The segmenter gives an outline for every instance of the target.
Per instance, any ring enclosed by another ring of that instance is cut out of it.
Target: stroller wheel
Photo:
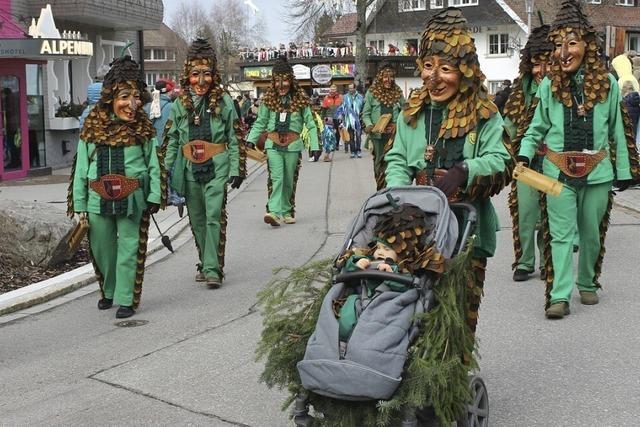
[[[465,416],[460,418],[457,422],[457,427],[486,427],[490,424],[488,423],[489,415],[489,400],[486,387],[482,379],[476,376],[472,376],[469,380],[469,385],[471,393],[472,399],[467,406],[467,412]]]

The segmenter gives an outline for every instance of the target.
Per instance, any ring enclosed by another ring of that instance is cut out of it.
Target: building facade
[[[124,52],[143,64],[142,29],[160,27],[163,15],[163,0],[57,0],[53,6],[47,5],[46,1],[28,0],[0,0],[0,82],[4,95],[0,103],[0,122],[2,145],[0,168],[0,180],[20,178],[29,175],[50,173],[51,169],[72,165],[79,135],[79,122],[77,118],[82,109],[79,105],[86,100],[88,85],[93,82],[98,70],[119,55],[128,42],[134,43]],[[37,49],[36,45],[48,44],[48,48]]]
[[[187,43],[182,40],[173,30],[164,24],[161,24],[160,28],[153,30],[144,30],[144,60],[145,78],[147,85],[153,86],[158,79],[169,79],[178,82],[188,47]]]

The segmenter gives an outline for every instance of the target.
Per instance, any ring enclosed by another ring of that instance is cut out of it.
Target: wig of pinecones
[[[374,235],[377,240],[382,242],[395,251],[398,256],[398,264],[405,269],[412,271],[412,267],[419,258],[421,253],[426,249],[426,240],[431,230],[428,229],[426,223],[426,214],[416,206],[411,204],[402,204],[380,216],[374,228]]]
[[[547,58],[555,48],[552,42],[548,40],[548,36],[550,29],[550,25],[542,25],[532,30],[525,46],[520,52],[520,59],[519,70],[521,75],[530,74],[532,70],[531,60],[535,58]]]
[[[80,138],[98,145],[127,146],[138,144],[147,141],[155,136],[155,129],[142,108],[138,108],[135,120],[123,126],[123,122],[113,118],[113,101],[116,94],[120,89],[131,88],[132,83],[135,89],[141,92],[145,90],[146,85],[137,63],[130,56],[126,55],[113,61],[110,69],[105,76],[102,87],[100,100],[87,116],[80,133]]]
[[[285,57],[279,57],[274,64],[272,71],[272,81],[270,87],[263,97],[263,102],[271,111],[282,112],[291,112],[299,111],[310,105],[310,100],[307,94],[300,86],[294,75],[293,70],[291,66]],[[292,98],[288,107],[283,106],[280,100],[280,96],[275,89],[276,76],[289,78],[290,84],[290,94]]]
[[[206,65],[210,67],[213,77],[213,84],[220,84],[221,80],[217,68],[217,59],[215,51],[207,39],[197,38],[190,46],[184,63],[182,75],[180,81],[182,89],[189,87],[189,76],[193,67],[197,65]]]
[[[553,44],[548,39],[548,34],[550,29],[550,25],[542,25],[532,30],[525,46],[520,53],[519,76],[514,82],[512,92],[504,107],[503,116],[510,119],[517,128],[527,115],[526,94],[530,87],[533,81],[532,72],[532,59],[547,62],[554,48]]]
[[[221,86],[221,78],[217,68],[217,60],[214,48],[210,44],[207,39],[198,38],[190,46],[184,63],[182,75],[180,76],[181,91],[179,98],[186,111],[189,112],[189,121],[193,122],[195,118],[192,113],[194,109],[193,102],[189,89],[190,87],[189,76],[194,66],[201,65],[205,65],[211,68],[212,82],[208,95],[208,109],[215,114],[219,114],[221,110],[220,105],[224,91]]]
[[[564,0],[551,27],[548,38],[553,43],[560,42],[571,33],[579,35],[586,44],[585,55],[583,59],[584,79],[583,89],[584,97],[584,106],[587,111],[593,108],[595,104],[605,102],[609,93],[610,85],[607,69],[599,51],[599,42],[597,34],[594,28],[589,22],[579,2],[575,0]],[[570,91],[570,76],[562,71],[559,58],[553,56],[551,66],[551,87],[554,97],[568,108],[572,107],[574,101]]]
[[[395,68],[388,62],[384,61],[378,69],[377,74],[370,88],[372,95],[382,104],[389,108],[390,108],[400,100],[403,94],[401,88],[395,83],[389,88],[385,88],[382,81],[383,76],[387,73],[392,73],[395,78]]]
[[[101,93],[100,103],[105,107],[109,106],[112,102],[119,84],[130,82],[134,83],[136,89],[141,92],[145,90],[146,85],[140,69],[136,61],[132,60],[131,56],[127,55],[116,59],[110,64],[111,68],[104,77]]]
[[[420,42],[420,53],[417,61],[418,67],[422,71],[424,58],[430,56],[437,56],[454,64],[459,68],[461,75],[459,91],[455,97],[449,101],[447,107],[448,113],[442,122],[439,137],[447,139],[461,137],[474,130],[477,124],[478,112],[482,118],[487,119],[493,114],[497,112],[497,108],[489,98],[487,91],[483,84],[485,77],[480,68],[475,46],[465,19],[460,9],[449,7],[431,18],[428,22]],[[423,86],[420,90],[414,91],[408,103],[408,107],[405,111],[405,121],[414,124],[424,104],[431,103],[427,87]]]

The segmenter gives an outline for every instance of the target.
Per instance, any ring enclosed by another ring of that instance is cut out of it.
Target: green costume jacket
[[[613,76],[609,75],[610,88],[607,100],[603,103],[596,104],[593,109],[593,150],[606,150],[608,156],[598,163],[585,180],[587,184],[596,184],[610,182],[615,179],[622,180],[632,179],[620,100],[619,88]],[[537,93],[540,102],[537,107],[532,121],[521,142],[519,154],[532,160],[539,142],[544,140],[550,150],[560,152],[564,151],[564,105],[555,99],[551,91],[551,81],[546,77],[541,83]],[[559,168],[545,158],[543,162],[543,173],[553,178],[558,178],[560,174]],[[615,170],[610,158],[611,150],[615,150]]]
[[[311,109],[308,105],[301,111],[290,113],[289,131],[292,132],[302,133],[303,125],[308,129],[310,149],[314,151],[319,150],[317,129]],[[265,104],[259,106],[258,116],[252,127],[247,139],[248,142],[255,144],[263,132],[274,132],[276,128],[276,121],[279,116],[280,112],[271,111]],[[286,147],[276,146],[279,151],[298,152],[303,151],[304,147],[301,137]],[[274,143],[268,137],[265,143],[265,150],[274,148]]]
[[[363,114],[363,120],[366,127],[371,126],[375,126],[382,114],[383,104],[382,105],[369,89],[365,95]],[[392,115],[393,113],[392,119],[390,123],[397,123],[398,117],[401,112],[402,107],[405,103],[404,97],[401,97],[393,106]],[[373,139],[380,139],[383,135],[372,133],[369,137]]]
[[[228,149],[212,158],[216,176],[239,176],[240,172],[239,153],[239,145],[234,128],[234,122],[238,119],[231,97],[225,93],[218,105],[219,112],[214,112],[210,118],[210,126],[213,143],[226,143]],[[173,170],[170,186],[181,194],[185,194],[185,181],[194,181],[191,162],[184,157],[182,151],[182,146],[189,142],[189,115],[179,98],[173,104],[169,120],[173,124],[167,132],[168,144],[166,148],[165,160],[166,170]]]
[[[493,175],[505,171],[510,160],[510,156],[502,140],[503,128],[503,121],[500,115],[496,113],[487,120],[479,119],[479,125],[475,131],[469,132],[466,136],[463,151],[463,157],[468,166],[467,190],[477,177]],[[386,179],[387,187],[411,185],[416,173],[426,168],[426,162],[424,156],[427,143],[425,125],[425,111],[421,111],[414,129],[403,120],[398,121],[396,134],[393,146],[384,158],[387,163]],[[491,202],[488,198],[472,202],[478,213],[474,254],[478,257],[492,257],[496,247],[496,232],[499,228],[498,218]]]
[[[124,147],[124,176],[138,178],[141,186],[128,196],[127,211],[127,216],[138,215],[147,208],[147,203],[161,204],[161,188],[160,167],[156,149],[157,143],[155,137],[144,143]],[[78,144],[73,183],[73,206],[75,212],[85,212],[101,214],[101,196],[88,186],[90,181],[97,179],[96,152],[96,144],[80,140]]]

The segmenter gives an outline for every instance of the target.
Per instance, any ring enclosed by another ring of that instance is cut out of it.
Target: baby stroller
[[[304,357],[297,365],[303,389],[314,394],[357,404],[361,402],[387,400],[393,396],[405,375],[407,355],[417,338],[421,326],[415,320],[420,313],[427,313],[439,304],[435,297],[434,286],[437,276],[428,271],[413,276],[370,269],[345,272],[340,261],[350,249],[366,247],[374,238],[374,227],[381,215],[403,204],[415,205],[426,214],[426,238],[445,259],[452,260],[467,247],[476,224],[476,210],[467,203],[449,203],[441,191],[433,187],[411,187],[381,189],[367,200],[347,231],[344,244],[334,263],[338,272],[332,279],[333,284],[323,301],[315,330],[308,340]],[[358,319],[347,343],[342,341],[334,304],[351,288],[357,287],[363,280],[390,281],[409,287],[401,293],[383,289],[368,300],[364,294],[358,305]],[[485,385],[479,377],[470,376],[463,379],[468,381],[470,400],[466,405],[466,411],[457,420],[457,426],[488,426],[488,397]],[[411,427],[438,425],[427,402],[417,410],[404,410],[396,425]],[[313,426],[313,417],[309,413],[307,393],[299,393],[294,403],[294,422],[297,427]]]

